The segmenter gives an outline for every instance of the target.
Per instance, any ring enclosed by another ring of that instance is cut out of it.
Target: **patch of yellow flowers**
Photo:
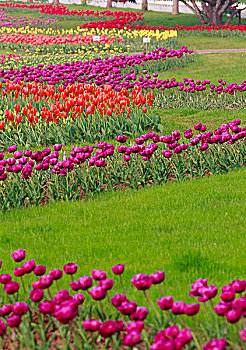
[[[64,29],[42,28],[33,28],[28,26],[26,27],[18,28],[14,28],[4,27],[0,28],[0,34],[12,34],[10,33],[19,34],[17,33],[26,34],[31,34],[35,35],[39,34],[52,36],[61,35],[63,36],[68,35],[74,35],[78,34],[83,35],[104,35],[108,37],[114,36],[120,38],[118,37],[123,37],[125,40],[128,39],[127,41],[133,41],[144,37],[148,37],[157,41],[164,41],[170,38],[177,38],[177,31],[173,30],[169,31],[149,30],[139,30],[117,29],[116,28],[108,29],[90,28],[92,29],[76,27],[78,29]]]
[[[50,54],[50,53],[38,56],[37,54],[30,55],[28,50],[26,51],[25,56],[6,57],[11,53],[7,52],[4,62],[1,65],[1,69],[8,70],[12,67],[15,69],[19,69],[22,65],[31,66],[36,66],[39,64],[43,64],[46,66],[53,64],[60,64],[69,63],[73,61],[86,61],[91,60],[98,56],[102,57],[111,55],[122,54],[122,50],[117,47],[110,47],[108,44],[107,48],[105,45],[104,49],[101,49],[100,46],[96,47],[91,47],[89,50],[88,47],[84,47],[85,51],[81,50],[77,53],[73,54],[66,54],[61,50],[55,52],[55,54]],[[18,55],[15,49],[13,54]]]

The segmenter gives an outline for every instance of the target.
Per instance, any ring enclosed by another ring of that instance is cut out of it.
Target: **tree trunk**
[[[58,5],[59,4],[59,0],[53,0],[52,6],[53,5]]]
[[[201,10],[198,6],[198,1],[196,0],[190,0],[192,4],[188,4],[186,0],[179,0],[180,1],[186,5],[190,10],[194,12],[199,20],[202,24],[211,24],[213,23],[217,25],[221,25],[222,23],[222,17],[229,7],[235,4],[237,4],[237,0],[201,0],[202,12]],[[236,9],[230,17],[227,23],[231,22],[230,21],[240,10],[236,8]],[[176,0],[172,0],[174,1],[178,1]],[[173,6],[174,6],[174,2],[173,2]]]
[[[173,0],[172,9],[172,13],[170,14],[175,15],[179,14],[179,0]]]
[[[142,11],[147,11],[148,8],[148,4],[147,0],[142,0]]]
[[[33,3],[33,0],[27,0],[27,3]]]
[[[107,8],[112,8],[112,0],[107,0]]]

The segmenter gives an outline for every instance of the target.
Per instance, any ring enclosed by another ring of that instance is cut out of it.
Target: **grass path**
[[[208,278],[210,283],[216,283],[220,286],[234,279],[244,277],[246,265],[245,217],[245,200],[246,168],[230,174],[155,187],[138,191],[126,191],[102,195],[97,199],[86,202],[64,203],[53,204],[48,206],[14,211],[0,216],[0,252],[3,263],[2,274],[14,266],[9,253],[18,248],[26,248],[28,258],[35,258],[37,263],[47,265],[48,269],[56,267],[61,268],[63,264],[72,261],[79,263],[80,269],[79,274],[89,274],[93,268],[101,268],[110,273],[110,266],[117,263],[125,263],[127,267],[125,276],[128,280],[137,272],[149,273],[158,269],[163,269],[167,272],[166,293],[187,300],[190,283],[200,277]],[[132,298],[135,296],[132,288]]]

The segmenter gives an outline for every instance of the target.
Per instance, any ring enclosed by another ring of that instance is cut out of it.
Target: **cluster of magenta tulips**
[[[2,284],[0,318],[1,347],[9,346],[12,350],[17,348],[40,349],[60,348],[61,343],[64,349],[116,349],[128,348],[158,350],[179,350],[184,349],[211,350],[242,349],[246,341],[246,331],[244,320],[246,313],[246,280],[234,280],[230,284],[223,286],[220,293],[216,285],[209,285],[206,279],[199,279],[192,284],[189,296],[197,299],[195,303],[191,303],[175,300],[173,296],[166,296],[165,277],[165,271],[159,271],[150,274],[138,273],[131,280],[131,285],[123,276],[125,265],[120,264],[112,266],[110,275],[99,269],[93,269],[90,275],[82,275],[76,263],[70,262],[59,268],[50,269],[46,266],[37,264],[35,260],[28,260],[24,262],[26,255],[25,250],[19,249],[11,254],[16,266],[11,274],[5,273],[0,274],[0,284]],[[205,311],[207,319],[214,328],[213,336],[199,319],[201,308]],[[140,305],[130,297],[134,288],[144,295],[144,306]],[[155,290],[155,294],[160,296],[154,301],[149,292],[150,288]],[[236,342],[234,334],[238,335]]]
[[[245,164],[245,146],[246,128],[241,126],[241,120],[237,119],[222,125],[217,129],[208,132],[206,126],[199,123],[194,125],[193,129],[187,129],[182,133],[177,130],[173,131],[168,135],[160,135],[154,132],[150,132],[137,137],[127,145],[127,136],[123,135],[115,136],[119,146],[103,141],[97,142],[97,148],[89,145],[82,147],[74,146],[69,155],[62,152],[62,144],[54,144],[53,149],[49,148],[38,151],[27,149],[17,152],[17,146],[13,145],[7,148],[6,153],[0,153],[0,188],[1,210],[8,210],[15,207],[29,206],[33,204],[37,205],[51,201],[64,200],[76,200],[91,196],[96,193],[127,188],[137,189],[155,184],[159,184],[169,181],[180,181],[192,178],[227,172],[234,168],[239,168]]]

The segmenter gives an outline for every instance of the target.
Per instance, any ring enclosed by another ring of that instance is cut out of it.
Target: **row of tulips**
[[[0,141],[2,146],[14,142],[24,145],[28,144],[37,146],[59,142],[65,143],[76,142],[92,142],[105,138],[109,138],[123,132],[127,134],[138,133],[153,127],[156,129],[160,123],[160,119],[149,115],[148,108],[152,103],[152,94],[148,94],[147,98],[141,93],[141,89],[137,87],[133,89],[131,96],[127,89],[123,89],[119,92],[115,92],[110,85],[106,85],[102,88],[87,84],[76,84],[65,87],[61,84],[56,91],[52,85],[48,85],[47,88],[43,88],[41,84],[33,83],[29,83],[25,86],[11,83],[7,85],[7,94],[5,97],[10,105],[15,100],[15,102],[11,109],[6,109],[0,121]]]
[[[118,55],[122,53],[122,49],[114,46],[99,45],[97,46],[85,46],[75,54],[66,54],[63,50],[59,50],[52,53],[50,53],[39,55],[35,53],[30,54],[27,49],[26,56],[22,56],[14,54],[0,55],[1,69],[7,71],[13,68],[15,70],[20,69],[24,66],[31,66],[35,67],[42,63],[44,67],[54,65],[69,63],[79,61],[88,61],[93,59],[98,56],[103,57],[108,57]]]
[[[4,84],[10,80],[18,83],[22,81],[26,82],[30,81],[43,82],[47,84],[53,84],[62,83],[66,86],[78,82],[84,83],[93,82],[97,85],[111,84],[115,88],[120,89],[120,86],[128,87],[132,87],[136,84],[141,84],[137,82],[137,74],[143,66],[150,71],[164,70],[176,66],[182,65],[194,59],[193,50],[189,51],[185,46],[177,50],[174,49],[170,50],[162,47],[148,53],[144,52],[141,54],[115,56],[111,58],[107,57],[103,59],[99,57],[93,60],[86,62],[72,62],[69,64],[65,63],[62,65],[52,65],[45,67],[41,64],[36,67],[30,66],[29,67],[23,66],[22,69],[15,70],[13,66],[9,71],[0,70],[0,78]],[[132,76],[128,74],[122,75],[122,69],[126,69],[127,73],[134,67],[134,73]],[[157,88],[162,86],[156,79],[153,83],[149,82],[148,84],[154,87],[158,83]]]
[[[85,18],[92,17],[93,15],[93,20],[104,20],[104,19],[108,20],[108,17],[112,17],[114,21],[121,24],[122,26],[141,21],[143,18],[143,13],[138,13],[131,11],[124,12],[120,11],[112,11],[108,10],[102,11],[98,11],[88,10],[84,11],[83,9],[75,10],[68,10],[65,5],[61,5],[53,6],[49,4],[21,4],[15,3],[8,2],[4,3],[0,3],[0,7],[6,8],[7,12],[11,9],[17,10],[18,9],[27,11],[28,10],[38,10],[42,14],[53,15],[72,18],[78,19],[78,17]]]
[[[28,26],[33,27],[53,26],[53,24],[59,21],[56,19],[50,19],[49,17],[43,18],[39,17],[37,18],[22,16],[18,18],[17,16],[13,17],[9,16],[8,17],[6,13],[2,8],[0,11],[0,27],[17,28]]]
[[[54,45],[56,42],[56,38],[60,38],[57,43],[62,44],[66,43],[65,39],[61,39],[60,37],[69,38],[68,45],[73,38],[80,38],[82,36],[92,37],[94,36],[124,39],[124,45],[130,45],[128,48],[134,52],[136,51],[136,43],[138,46],[138,51],[141,52],[146,49],[146,43],[143,42],[143,38],[150,37],[150,41],[148,44],[148,49],[150,50],[162,45],[165,45],[166,48],[170,48],[169,42],[173,43],[172,49],[178,47],[176,37],[177,39],[177,30],[167,31],[142,30],[112,29],[91,29],[78,27],[75,29],[60,30],[49,27],[41,28],[34,28],[29,25],[17,28],[5,26],[0,29],[0,34],[2,38],[6,38],[6,42],[17,43],[17,37],[20,41],[20,45],[22,43],[29,44],[33,43],[35,45],[42,45],[42,41],[50,45],[50,41]],[[18,50],[22,49],[26,50],[32,48],[32,46],[25,45],[27,46],[15,45]]]
[[[189,26],[183,25],[181,26],[177,25],[173,27],[159,26],[153,26],[138,24],[133,24],[136,22],[140,22],[144,20],[143,13],[135,13],[130,11],[126,12],[118,11],[100,11],[93,12],[95,11],[74,10],[70,11],[64,6],[41,5],[8,3],[4,3],[0,5],[9,10],[11,9],[18,10],[16,9],[34,10],[39,11],[43,14],[53,15],[77,19],[78,16],[86,17],[87,21],[88,22],[88,18],[93,18],[93,21],[83,24],[82,27],[87,28],[110,29],[115,28],[119,29],[140,30],[178,31],[182,35],[200,35],[201,33],[206,35],[215,36],[229,37],[245,35],[246,27],[245,25],[235,25],[231,24],[223,25],[203,25]],[[111,20],[107,19],[112,16]]]
[[[126,145],[127,136],[119,135],[115,138],[121,145],[117,147],[104,141],[99,142],[96,149],[92,146],[74,147],[69,156],[62,156],[62,144],[54,144],[53,151],[49,148],[39,151],[33,151],[29,149],[22,151],[17,151],[16,145],[9,146],[7,151],[13,154],[11,156],[1,153],[0,168],[0,201],[2,210],[54,201],[65,200],[76,200],[109,190],[115,190],[127,188],[139,188],[156,184],[160,184],[170,181],[179,181],[196,177],[201,177],[230,171],[231,169],[240,167],[245,164],[246,146],[245,142],[246,128],[241,128],[239,118],[222,125],[217,130],[206,132],[206,126],[200,123],[194,125],[194,130],[190,129],[185,130],[183,136],[176,130],[169,135],[159,135],[153,132],[136,137],[134,144]]]
[[[64,36],[60,35],[54,36],[43,35],[23,34],[12,34],[8,35],[4,34],[0,36],[0,48],[6,49],[7,48],[19,50],[27,50],[36,52],[38,46],[39,52],[46,52],[50,51],[48,46],[51,46],[59,49],[63,48],[64,52],[76,52],[84,47],[91,46],[103,45],[110,46],[114,44],[118,44],[122,48],[126,48],[124,44],[124,38],[108,37],[104,35],[99,36],[98,40],[99,41],[95,42],[92,35],[86,35]]]
[[[213,303],[219,292],[217,286],[208,284],[206,279],[201,278],[192,283],[189,296],[197,298],[197,302],[191,304],[176,300],[171,296],[165,296],[165,271],[159,271],[149,274],[139,273],[133,276],[131,283],[134,288],[144,295],[146,306],[141,306],[129,298],[130,289],[123,276],[125,265],[119,264],[111,267],[113,279],[109,278],[106,271],[93,269],[91,275],[82,276],[78,274],[78,265],[72,262],[65,264],[62,269],[56,268],[47,272],[46,265],[37,265],[34,259],[25,261],[26,255],[25,250],[19,249],[10,254],[17,265],[12,274],[0,274],[0,282],[3,286],[3,293],[0,311],[0,335],[2,339],[2,347],[7,346],[13,348],[22,347],[26,349],[48,349],[52,346],[58,348],[58,342],[62,341],[63,349],[119,349],[128,348],[158,350],[180,350],[184,349],[211,350],[242,349],[246,341],[246,329],[243,321],[246,316],[246,281],[237,279],[222,287],[218,304]],[[196,317],[202,308],[205,309],[210,328]],[[154,302],[149,293],[149,289],[158,289],[161,297]],[[72,280],[67,284],[68,289],[61,289],[60,285],[66,285],[64,274]],[[189,328],[186,324],[189,318],[193,318],[193,327]],[[115,286],[120,282],[121,290]]]

